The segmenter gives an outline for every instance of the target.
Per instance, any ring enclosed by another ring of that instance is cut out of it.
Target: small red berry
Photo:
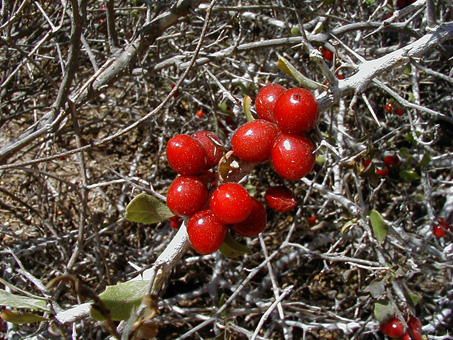
[[[329,61],[333,61],[334,54],[333,53],[333,52],[328,49],[324,47],[320,47],[320,50],[324,59]]]
[[[190,242],[195,251],[203,255],[211,254],[219,249],[223,242],[227,231],[227,227],[218,221],[210,210],[203,210],[196,213],[189,218],[187,225],[187,231]]]
[[[394,105],[390,102],[388,102],[385,107],[385,110],[388,112],[392,112],[394,109]]]
[[[266,209],[263,204],[254,198],[252,198],[252,209],[250,213],[247,218],[243,221],[232,225],[230,228],[241,235],[247,237],[254,237],[261,233],[265,229],[267,221],[267,216]]]
[[[182,219],[180,217],[176,216],[172,216],[170,219],[170,227],[174,229],[179,229],[182,223]]]
[[[173,95],[174,98],[177,98],[179,95],[179,90],[177,90]],[[176,86],[174,83],[170,83],[172,84],[170,85],[172,89]]]
[[[400,116],[404,115],[405,111],[403,109],[399,108],[398,107],[395,111],[395,115],[396,114]]]
[[[252,209],[252,198],[245,188],[236,183],[226,183],[219,186],[212,194],[210,200],[210,209],[216,217],[221,223],[228,224],[238,223],[244,221],[250,213]]]
[[[381,332],[388,336],[392,338],[400,338],[405,332],[405,331],[404,327],[400,320],[396,317],[394,317],[389,321],[380,325],[380,328]]]
[[[388,175],[389,171],[388,167],[386,166],[385,165],[384,169],[377,169],[376,171],[376,175],[380,176],[381,177],[386,177]]]
[[[270,151],[274,141],[279,132],[278,128],[276,124],[263,119],[258,119],[246,123],[237,129],[233,136],[231,141],[233,152],[241,159],[248,162],[259,163],[267,161],[270,157]]]
[[[288,134],[280,134],[275,140],[271,150],[271,161],[274,168],[279,175],[288,180],[298,180],[307,175],[313,168],[315,163],[316,157],[314,153],[315,147],[309,138],[305,136],[292,135]]]
[[[407,324],[409,329],[410,329],[413,331],[421,331],[422,329],[422,325],[421,321],[417,318],[413,316],[411,316],[408,321]]]
[[[412,336],[413,334],[412,338],[408,332],[402,335],[401,340],[423,340],[422,333],[421,335],[420,331],[414,330],[412,330]]]
[[[388,166],[394,166],[399,164],[400,162],[400,160],[398,156],[396,155],[389,155],[384,157],[384,163]]]
[[[201,109],[196,112],[196,116],[201,119],[204,115],[204,111]]]
[[[448,229],[452,229],[452,226],[442,218],[438,218],[437,220],[442,227],[447,230]]]
[[[264,197],[269,207],[276,212],[282,213],[287,212],[293,209],[297,206],[297,199],[295,195],[292,190],[287,187],[283,186],[274,186],[267,189]]]
[[[311,216],[308,220],[308,222],[310,226],[314,226],[316,224],[317,220],[315,216]]]
[[[271,122],[275,122],[274,113],[273,113],[275,105],[277,100],[286,90],[283,86],[276,84],[269,84],[262,88],[261,88],[256,97],[255,102],[255,106],[258,117]]]
[[[168,190],[167,195],[167,204],[169,208],[175,215],[182,216],[189,216],[200,210],[206,202],[208,195],[207,189],[203,182],[198,177],[192,176],[179,176],[173,181]]]
[[[206,169],[210,169],[217,166],[224,153],[219,139],[215,134],[210,131],[206,130],[202,130],[195,132],[192,136],[201,143],[204,148],[206,152],[207,160]]]
[[[438,238],[440,238],[444,236],[445,234],[446,233],[444,228],[440,225],[435,225],[433,228],[433,234]]]
[[[300,88],[293,88],[284,92],[279,98],[274,108],[274,117],[278,126],[283,132],[293,134],[303,134],[308,132],[315,127],[319,113],[319,108],[314,96],[310,91]]]
[[[338,74],[337,76],[336,74],[337,79],[342,80],[346,78],[342,75]]]
[[[168,141],[166,152],[167,160],[174,171],[183,175],[194,175],[205,169],[207,162],[207,157],[205,149],[199,141],[190,136],[181,134],[173,137]]]

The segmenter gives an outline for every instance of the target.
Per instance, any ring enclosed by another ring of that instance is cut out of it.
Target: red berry
[[[439,222],[440,226],[446,230],[448,229],[452,229],[452,226],[442,218],[438,218],[437,221]]]
[[[218,250],[223,243],[227,230],[226,226],[218,221],[210,210],[203,210],[196,213],[189,218],[187,225],[187,231],[190,242],[195,251],[203,255],[210,254]]]
[[[404,115],[405,111],[403,109],[399,108],[395,110],[395,114],[399,115],[400,116]]]
[[[421,331],[422,329],[422,325],[421,321],[417,318],[413,316],[411,316],[408,321],[407,324],[409,329],[410,329],[413,331]]]
[[[333,52],[324,47],[320,47],[320,50],[322,54],[324,59],[330,61],[332,61],[334,56]]]
[[[275,186],[267,189],[265,195],[265,199],[269,207],[276,212],[282,213],[287,212],[293,209],[297,206],[297,199],[293,191],[288,188],[284,186]]]
[[[174,171],[183,175],[195,175],[205,168],[207,163],[207,158],[205,149],[199,141],[190,136],[181,134],[173,137],[168,141],[166,152],[167,160]]]
[[[435,225],[433,228],[433,234],[438,238],[440,238],[444,236],[445,234],[445,229],[440,225]]]
[[[386,323],[381,324],[380,328],[381,332],[388,336],[392,338],[400,338],[405,332],[405,331],[404,327],[400,320],[396,317],[395,317]]]
[[[342,75],[338,74],[337,76],[336,74],[337,79],[342,80],[346,78]]]
[[[189,216],[195,213],[201,209],[207,200],[208,194],[207,188],[199,178],[194,176],[179,176],[173,181],[168,190],[167,195],[167,205],[174,214],[180,216]]]
[[[182,219],[180,217],[176,216],[172,216],[170,219],[170,227],[175,229],[179,229],[182,223]]]
[[[195,132],[192,136],[201,143],[204,148],[206,152],[207,160],[206,169],[210,169],[217,166],[224,153],[222,147],[219,147],[221,143],[219,139],[215,134],[210,131],[206,130],[202,130]]]
[[[255,100],[255,106],[258,117],[271,122],[275,122],[274,113],[273,113],[275,105],[277,100],[286,90],[283,86],[276,84],[269,84],[262,88],[258,93]]]
[[[308,220],[308,222],[310,226],[314,226],[316,224],[316,220],[317,221],[315,216],[311,216]]]
[[[409,333],[405,333],[401,338],[401,340],[423,340],[422,333],[421,335],[420,331],[414,330],[412,330],[412,336],[413,334],[412,338]]]
[[[385,109],[387,112],[392,112],[394,109],[394,105],[390,102],[386,104]]]
[[[263,119],[258,119],[246,123],[240,127],[234,134],[231,140],[233,152],[241,159],[248,162],[259,163],[267,161],[270,157],[270,151],[275,138],[280,133],[276,124]]]
[[[389,155],[384,157],[384,163],[388,166],[394,166],[399,164],[400,162],[400,160],[398,156],[396,155]]]
[[[384,169],[377,169],[376,171],[376,175],[383,177],[386,177],[388,175],[389,171],[388,167],[386,165]]]
[[[252,198],[246,190],[240,185],[236,183],[225,183],[218,187],[212,194],[210,200],[210,209],[216,217],[221,223],[228,224],[238,223],[244,221],[250,213],[252,209]]]
[[[177,98],[179,95],[179,90],[177,90],[173,95],[174,98]],[[172,89],[176,86],[174,83],[170,83],[172,84],[170,85]]]
[[[318,119],[319,109],[318,105],[312,93],[302,88],[293,88],[284,92],[279,98],[274,108],[274,117],[279,128],[285,133],[298,134],[303,134],[308,132],[313,129]]]
[[[292,135],[288,134],[280,134],[275,140],[271,150],[271,158],[272,164],[277,173],[284,178],[290,180],[297,180],[307,175],[313,168],[315,163],[316,157],[314,153],[315,147],[309,138],[305,136]]]
[[[243,236],[250,237],[254,237],[261,233],[265,229],[267,221],[267,216],[266,209],[263,204],[254,198],[252,198],[252,209],[250,213],[247,218],[243,221],[232,225],[230,228],[236,232]]]
[[[201,109],[196,112],[196,116],[201,119],[204,115],[204,111]]]

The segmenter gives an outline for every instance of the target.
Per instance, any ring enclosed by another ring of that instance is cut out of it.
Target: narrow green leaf
[[[48,311],[47,304],[45,300],[36,299],[20,295],[13,294],[4,290],[0,290],[0,306],[6,306],[12,308],[23,308],[35,310]]]
[[[244,255],[245,254],[251,253],[251,251],[252,250],[238,242],[233,238],[229,232],[227,232],[225,239],[219,250],[224,255],[228,257],[233,258]]]
[[[399,149],[399,154],[402,158],[406,158],[406,159],[410,157],[411,155],[409,149],[405,147],[403,147]]]
[[[415,171],[411,170],[401,170],[399,174],[399,175],[404,182],[409,183],[410,183],[421,178],[420,177]]]
[[[0,314],[0,318],[8,322],[16,324],[27,324],[37,322],[48,321],[49,319],[37,314],[29,313],[23,312],[25,313],[15,311],[5,310]]]
[[[431,159],[431,158],[429,154],[430,153],[425,153],[423,157],[419,163],[420,166],[426,166],[430,163]]]
[[[250,96],[245,96],[243,100],[243,104],[244,114],[245,112],[247,122],[253,121],[254,119],[251,114],[251,109],[250,111],[251,105],[252,100]]]
[[[376,319],[379,323],[385,323],[395,315],[395,310],[393,306],[389,301],[385,300],[383,301],[379,301],[374,304],[374,315]]]
[[[379,243],[382,243],[386,237],[388,232],[389,227],[379,212],[375,210],[371,210],[369,214],[371,226],[372,226],[373,233]]]
[[[280,56],[277,65],[282,71],[295,78],[304,88],[314,90],[319,88],[322,87],[322,84],[316,82],[306,77],[301,73],[287,60],[284,57]]]
[[[157,223],[168,219],[173,216],[173,214],[165,203],[161,201],[157,198],[153,196],[146,194],[142,193],[137,196],[127,205],[126,210],[125,218],[131,222],[135,222],[148,224]]]
[[[116,321],[127,320],[129,317],[133,308],[137,309],[141,303],[143,296],[146,295],[149,281],[130,281],[121,283],[111,286],[107,286],[105,291],[99,295],[99,297],[110,311],[112,320]],[[95,308],[91,308],[90,314],[93,319],[100,321],[104,321],[105,317]]]

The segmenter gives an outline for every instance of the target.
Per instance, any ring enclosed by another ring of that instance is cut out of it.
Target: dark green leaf
[[[227,232],[225,239],[219,250],[224,255],[228,257],[232,258],[244,255],[245,254],[251,253],[251,250],[247,247],[238,242],[233,238],[229,232]]]
[[[161,201],[157,198],[153,196],[146,194],[142,193],[137,196],[130,202],[126,208],[125,218],[131,222],[135,222],[148,224],[157,223],[168,219],[173,216],[173,214],[165,203]]]
[[[427,153],[425,153],[419,164],[421,166],[426,166],[430,163],[431,159],[430,155]]]
[[[399,175],[404,182],[409,183],[410,183],[421,178],[420,177],[415,171],[411,170],[401,170],[399,174]]]
[[[375,210],[371,210],[369,214],[371,226],[372,226],[373,233],[379,243],[382,243],[386,237],[388,232],[389,227],[379,212]]]

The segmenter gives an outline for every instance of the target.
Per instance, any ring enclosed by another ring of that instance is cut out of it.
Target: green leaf
[[[127,320],[129,317],[133,308],[137,309],[141,304],[143,296],[145,296],[148,288],[149,280],[143,281],[136,280],[138,281],[130,281],[123,283],[119,283],[112,286],[107,286],[105,291],[99,295],[99,297],[110,311],[112,320],[116,321]],[[99,321],[104,321],[106,317],[96,309],[92,307],[90,313],[92,318]]]
[[[416,180],[420,179],[420,177],[417,173],[416,171],[410,170],[401,170],[399,174],[399,175],[404,182],[409,183],[410,183]]]
[[[125,218],[131,222],[135,222],[148,224],[157,223],[168,219],[173,216],[173,214],[165,203],[161,201],[157,198],[153,196],[146,194],[142,193],[137,196],[127,205],[126,210]]]
[[[306,77],[301,73],[293,66],[284,57],[280,56],[277,65],[282,71],[295,78],[304,88],[314,90],[319,88],[322,87],[322,84],[316,82]]]
[[[224,255],[228,257],[233,258],[247,254],[251,253],[251,251],[252,250],[238,242],[233,238],[229,232],[227,232],[225,239],[219,250]]]
[[[245,96],[243,100],[243,104],[244,112],[245,113],[247,122],[253,121],[254,119],[251,114],[250,107],[251,109],[251,104],[252,100],[250,96]]]
[[[24,308],[28,309],[46,311],[51,311],[47,308],[47,304],[45,300],[36,299],[20,295],[13,294],[4,290],[0,290],[0,306],[6,306],[12,308]]]
[[[406,159],[410,157],[411,157],[411,155],[409,149],[405,147],[401,147],[403,148],[399,149],[399,154],[402,158],[406,158]]]
[[[376,0],[366,0],[366,4],[369,5],[373,4],[375,1]]]
[[[369,214],[371,226],[372,226],[373,233],[379,243],[382,243],[386,237],[388,232],[389,228],[387,224],[379,212],[375,210],[371,210]]]
[[[224,102],[220,102],[222,103],[218,104],[218,107],[221,112],[226,113],[227,113],[228,109],[228,107],[226,103]]]
[[[425,153],[423,157],[419,163],[420,166],[426,166],[430,163],[431,159],[431,158],[429,154],[430,153]]]
[[[0,314],[0,318],[8,322],[16,324],[27,324],[37,322],[47,321],[51,319],[49,319],[37,314],[29,313],[23,312],[25,313],[15,311],[5,310]]]
[[[408,302],[414,307],[421,301],[422,297],[419,295],[410,293],[406,291],[405,290],[404,294]]]
[[[385,300],[383,301],[379,301],[374,304],[374,315],[376,319],[379,323],[385,323],[395,315],[395,310],[393,306],[389,301]]]

